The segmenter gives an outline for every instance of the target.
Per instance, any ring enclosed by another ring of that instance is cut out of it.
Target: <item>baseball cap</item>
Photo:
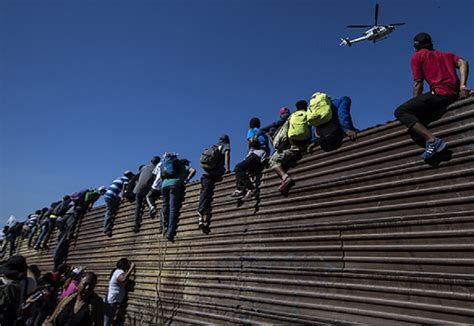
[[[414,42],[415,46],[419,47],[422,46],[432,44],[432,40],[430,35],[428,33],[422,32],[420,33],[418,33],[414,38]]]
[[[291,111],[286,107],[282,107],[281,109],[280,107],[279,114],[281,115],[289,113]]]

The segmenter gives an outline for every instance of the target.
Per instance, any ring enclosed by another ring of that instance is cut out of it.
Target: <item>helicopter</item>
[[[400,26],[406,23],[394,23],[386,25],[378,25],[378,18],[379,6],[378,2],[375,6],[375,20],[374,25],[347,25],[347,28],[364,28],[371,27],[367,31],[363,32],[364,36],[354,39],[350,40],[349,38],[344,38],[346,39],[341,38],[340,46],[350,46],[354,43],[359,42],[365,40],[376,42],[385,39],[391,33],[395,30],[395,26]]]

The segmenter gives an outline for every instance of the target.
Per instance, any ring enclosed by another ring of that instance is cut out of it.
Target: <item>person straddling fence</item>
[[[249,200],[255,196],[258,190],[255,185],[251,182],[250,177],[252,175],[260,173],[263,169],[268,158],[269,150],[269,145],[268,138],[265,134],[258,136],[256,136],[260,126],[260,119],[253,117],[249,122],[249,129],[247,133],[248,151],[247,155],[244,160],[240,162],[235,166],[234,170],[236,177],[236,189],[230,196],[234,198],[238,198],[244,201]]]
[[[413,98],[409,100],[397,108],[394,113],[396,118],[413,133],[422,138],[426,142],[425,150],[421,157],[426,161],[429,161],[437,154],[441,152],[446,148],[446,144],[444,140],[435,136],[432,132],[427,129],[426,125],[430,122],[441,116],[445,111],[448,105],[454,102],[459,96],[464,97],[470,91],[466,88],[469,69],[467,61],[452,53],[442,52],[434,49],[431,37],[428,33],[419,33],[414,38],[414,47],[416,52],[411,59],[411,69],[414,82],[413,89]],[[423,94],[423,82],[426,80],[429,85],[430,91]],[[460,79],[456,73],[457,68],[460,74]]]
[[[307,121],[307,112],[308,104],[306,100],[301,100],[296,103],[296,110],[284,123],[274,137],[274,143],[275,151],[270,160],[270,165],[275,172],[281,179],[281,183],[279,187],[279,191],[283,192],[287,191],[294,182],[287,172],[289,167],[288,164],[300,157],[302,152],[305,152],[307,147],[310,143],[311,137],[311,127]]]
[[[343,97],[330,99],[330,104],[332,116],[329,122],[315,127],[315,135],[314,142],[308,150],[311,151],[318,146],[325,152],[329,152],[340,148],[346,135],[352,141],[357,141],[357,134],[358,130],[353,125],[351,113],[351,106],[352,102],[350,98],[344,95]]]
[[[274,137],[275,135],[278,131],[285,123],[287,121],[291,114],[290,110],[286,107],[282,107],[279,111],[279,120],[275,121],[264,127],[261,127],[258,131],[256,135],[257,137],[262,135],[267,134],[268,137],[271,143],[273,143]]]

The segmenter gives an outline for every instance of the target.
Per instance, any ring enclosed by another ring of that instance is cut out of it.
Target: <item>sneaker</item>
[[[197,212],[199,217],[198,218],[198,225],[199,229],[202,229],[204,226],[204,220],[203,215],[199,212]]]
[[[294,182],[292,178],[290,177],[288,177],[283,180],[282,181],[278,189],[281,192],[283,192],[291,186]]]
[[[154,219],[155,215],[156,215],[157,211],[155,207],[151,208],[149,212],[151,220],[152,219]]]
[[[110,230],[106,230],[108,231],[104,231],[104,233],[107,237],[111,237],[112,235],[112,231]]]
[[[426,147],[424,152],[422,155],[422,157],[425,161],[430,159],[438,153],[442,152],[446,147],[446,143],[441,139],[440,138],[436,138],[434,142],[426,142]]]
[[[250,200],[257,194],[257,190],[255,189],[251,189],[253,190],[248,190],[244,197],[243,196],[242,201],[246,201]]]
[[[230,197],[235,198],[239,198],[243,196],[244,196],[244,192],[241,190],[235,190],[230,196]]]
[[[209,228],[210,224],[211,214],[206,214],[204,217],[204,228]]]

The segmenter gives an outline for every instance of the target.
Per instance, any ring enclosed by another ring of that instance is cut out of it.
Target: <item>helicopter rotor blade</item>
[[[406,24],[404,23],[392,23],[387,25],[396,26],[400,26]]]
[[[345,27],[350,28],[367,28],[372,27],[374,26],[368,25],[348,25]]]
[[[375,10],[375,21],[374,26],[376,26],[378,21],[379,5],[380,4],[376,3]]]

